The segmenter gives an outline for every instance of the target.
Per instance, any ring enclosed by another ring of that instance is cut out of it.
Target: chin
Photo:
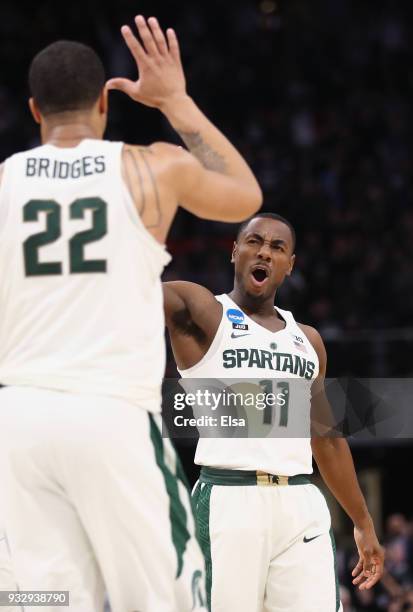
[[[258,300],[267,298],[266,297],[266,292],[264,291],[260,288],[255,288],[247,287],[249,288],[245,288],[245,292],[248,297],[252,299]]]

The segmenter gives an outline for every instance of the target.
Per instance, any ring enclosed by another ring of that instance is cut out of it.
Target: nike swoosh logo
[[[304,535],[303,541],[304,543],[308,543],[317,538],[321,536],[323,534],[319,534],[313,537],[309,538],[308,538],[305,536]]]
[[[237,335],[233,333],[231,334],[231,338],[236,339],[234,338],[239,338],[245,336],[251,335],[250,333],[238,334]]]

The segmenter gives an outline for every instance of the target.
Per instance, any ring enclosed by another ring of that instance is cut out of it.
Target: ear
[[[237,250],[237,244],[238,243],[234,242],[232,252],[231,259],[231,263],[234,263]]]
[[[287,273],[288,276],[290,276],[292,272],[295,262],[296,257],[295,254],[291,256],[290,263],[290,267],[288,272]]]
[[[33,97],[31,97],[28,102],[30,110],[35,122],[38,124],[42,123],[41,122],[41,115],[39,110]]]
[[[100,114],[104,114],[107,115],[108,111],[108,90],[106,86],[102,89],[101,95],[100,93],[98,104],[98,107]]]

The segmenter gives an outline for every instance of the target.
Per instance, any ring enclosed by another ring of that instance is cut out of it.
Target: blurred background
[[[409,377],[413,372],[413,217],[412,194],[413,156],[412,146],[413,56],[413,4],[408,0],[261,0],[168,2],[119,0],[110,4],[89,0],[74,4],[40,0],[36,3],[2,1],[0,9],[0,159],[38,144],[38,134],[27,109],[27,69],[33,55],[50,42],[63,37],[89,43],[102,55],[109,76],[135,76],[134,67],[118,31],[138,11],[148,16],[155,14],[164,26],[174,26],[180,38],[190,94],[242,151],[260,180],[265,196],[264,209],[285,215],[296,227],[298,239],[296,271],[279,292],[277,305],[293,311],[297,320],[316,326],[325,339],[329,357],[328,376]],[[411,441],[390,441],[373,444],[351,443],[359,476],[387,553],[385,580],[372,592],[357,593],[352,589],[349,569],[356,563],[350,523],[332,501],[331,506],[338,543],[339,570],[344,611],[413,610],[413,516],[410,469],[413,457]],[[236,226],[200,221],[180,212],[167,245],[175,258],[164,278],[200,282],[218,294],[232,289],[230,254]],[[147,144],[154,140],[179,141],[158,111],[140,108],[117,92],[111,94],[111,112],[107,138]],[[192,462],[194,448],[180,443],[179,449],[191,483],[197,477]],[[177,374],[173,362],[169,357],[167,376]]]

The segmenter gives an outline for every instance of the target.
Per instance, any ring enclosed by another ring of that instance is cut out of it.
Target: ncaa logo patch
[[[242,324],[244,320],[245,317],[243,312],[237,309],[229,309],[226,311],[226,315],[228,319],[231,323],[235,323]]]

